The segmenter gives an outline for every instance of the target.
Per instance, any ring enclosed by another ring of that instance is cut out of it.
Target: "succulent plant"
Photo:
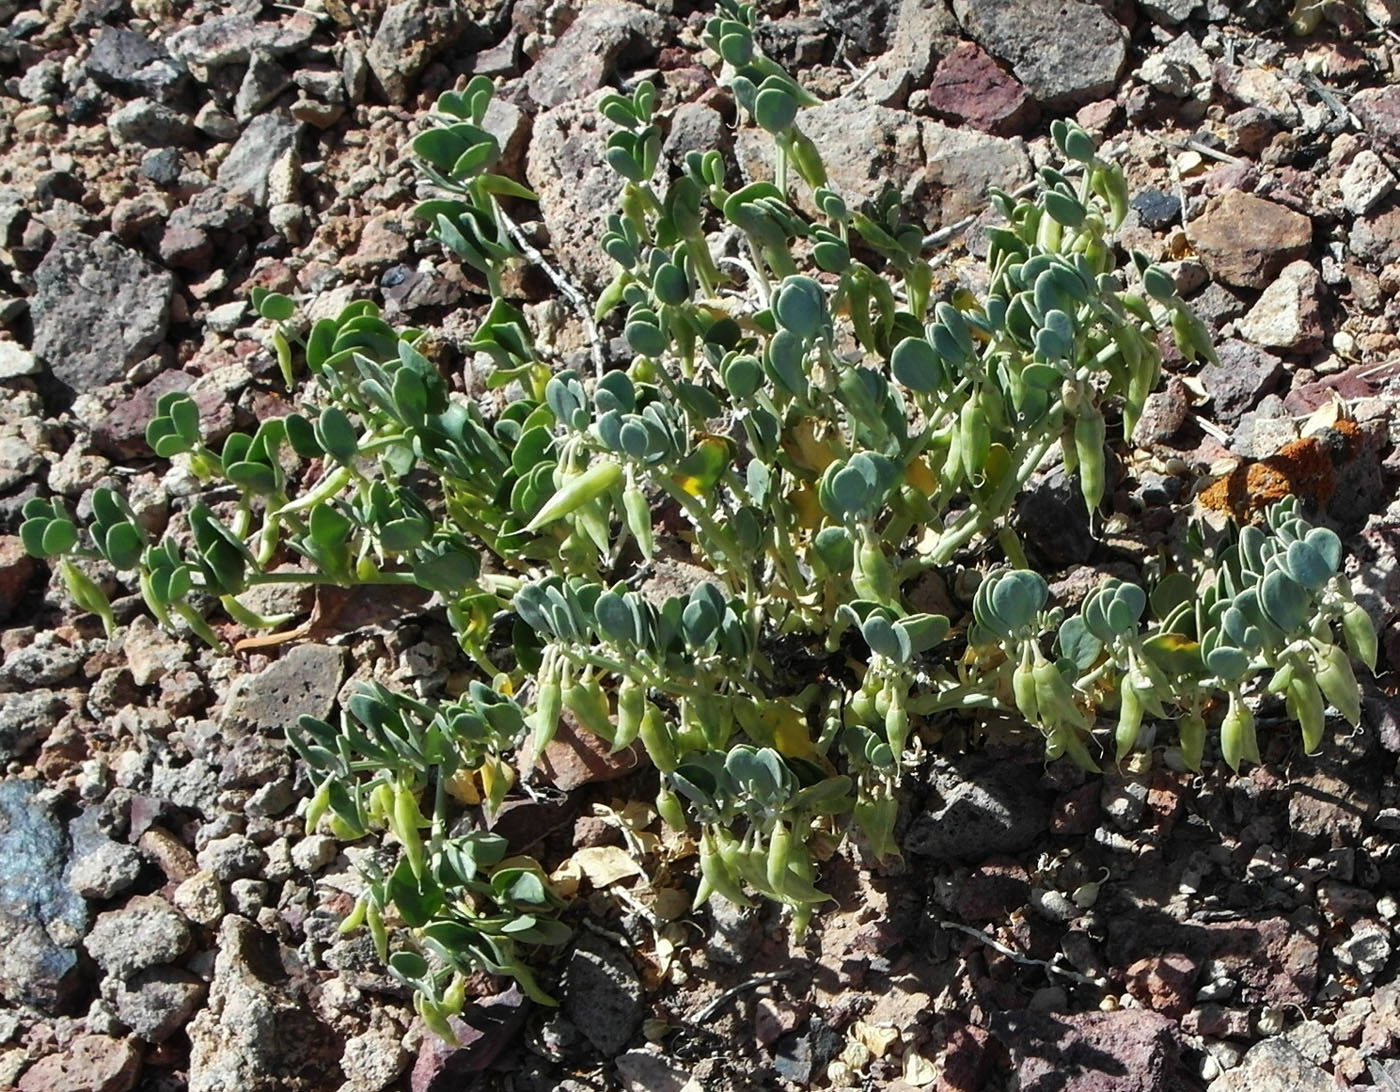
[[[833,189],[799,121],[812,99],[756,46],[751,7],[729,4],[705,28],[741,108],[773,138],[775,179],[730,189],[719,152],[694,153],[660,191],[655,89],[646,83],[602,102],[621,199],[600,244],[616,265],[594,315],[619,324],[631,358],[595,377],[556,367],[501,290],[504,268],[520,259],[498,201],[531,199],[519,185],[491,172],[500,148],[481,126],[492,88],[483,78],[444,96],[410,150],[440,195],[417,206],[434,237],[484,279],[493,300],[468,348],[489,355],[505,407],[492,418],[452,388],[421,349],[421,331],[393,327],[366,301],[307,326],[285,295],[254,296],[288,382],[305,370],[297,411],[209,448],[187,395],[164,395],[146,435],[153,450],[226,489],[189,507],[186,535],[152,541],[118,494],[96,490],[86,539],[56,501],[29,501],[21,536],[33,555],[55,561],[78,605],[115,621],[87,561],[133,576],[156,617],[219,642],[203,611],[216,603],[240,626],[276,625],[238,602],[244,589],[274,582],[412,585],[433,593],[480,673],[465,696],[435,707],[376,687],[352,701],[340,727],[308,719],[288,733],[317,784],[308,820],[346,837],[392,834],[398,862],[371,876],[357,911],[435,1029],[459,1007],[466,974],[481,968],[511,973],[538,993],[517,945],[560,941],[556,902],[534,863],[506,860],[502,841],[464,824],[474,804],[495,810],[567,716],[615,750],[639,743],[659,773],[657,811],[673,826],[699,825],[701,903],[714,891],[743,904],[752,893],[783,902],[800,929],[823,899],[815,846],[855,832],[876,856],[895,855],[896,786],[931,717],[981,711],[1022,718],[1044,735],[1047,758],[1121,760],[1175,719],[1180,763],[1199,769],[1218,713],[1221,753],[1232,768],[1259,757],[1250,695],[1281,693],[1309,752],[1320,746],[1327,703],[1355,723],[1358,690],[1345,652],[1373,666],[1377,639],[1340,573],[1341,541],[1285,503],[1222,541],[1193,531],[1193,551],[1148,589],[1108,579],[1073,614],[1051,607],[1046,579],[1029,568],[1010,519],[1022,487],[1057,453],[1093,511],[1104,503],[1109,435],[1129,437],[1162,367],[1157,338],[1168,331],[1186,356],[1212,358],[1210,340],[1164,271],[1139,254],[1121,271],[1112,237],[1128,209],[1125,180],[1082,129],[1057,121],[1051,131],[1065,168],[1041,168],[1032,197],[991,193],[1002,222],[988,229],[985,290],[936,301],[920,234],[891,194],[855,208]],[[906,589],[959,556],[984,570],[969,621],[914,610]],[[705,577],[663,599],[646,585],[666,521]],[[725,252],[708,231],[730,227],[743,247]],[[806,665],[839,660],[840,671],[792,671],[794,649]],[[386,929],[395,917],[408,931],[392,955]],[[271,570],[290,553],[301,568]]]

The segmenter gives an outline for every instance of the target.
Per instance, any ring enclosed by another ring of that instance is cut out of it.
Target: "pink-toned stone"
[[[1248,194],[1232,191],[1212,199],[1201,216],[1187,227],[1188,238],[1208,270],[1217,279],[1236,287],[1263,288],[1289,263],[1306,256],[1312,240],[1312,224],[1308,217],[1270,201]]]
[[[0,535],[0,621],[6,620],[13,614],[29,585],[34,573],[34,561],[27,553],[19,536]]]
[[[566,792],[589,783],[615,780],[633,772],[647,762],[645,751],[636,743],[612,755],[607,743],[577,725],[566,712],[559,725],[555,736],[545,748],[538,765],[540,772],[557,788]]]
[[[1128,992],[1148,1008],[1174,1018],[1182,1017],[1191,1007],[1198,964],[1186,955],[1175,953],[1162,956],[1141,959],[1128,968],[1126,985]]]
[[[133,1039],[119,1039],[101,1035],[82,1035],[75,1038],[62,1053],[52,1054],[41,1059],[22,1074],[17,1085],[18,1092],[127,1092],[134,1086],[141,1064],[141,1056]]]
[[[962,42],[940,61],[933,75],[927,91],[929,105],[935,111],[994,135],[1009,136],[1021,134],[1038,116],[1038,108],[1019,81],[1000,67],[993,58],[973,42]]]

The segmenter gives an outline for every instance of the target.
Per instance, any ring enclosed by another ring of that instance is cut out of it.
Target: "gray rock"
[[[401,0],[386,8],[366,53],[368,65],[391,102],[402,103],[407,101],[419,74],[434,56],[457,43],[471,24],[471,13],[463,0]]]
[[[218,184],[227,191],[249,193],[259,207],[265,207],[269,199],[269,182],[274,166],[285,156],[295,151],[304,125],[284,111],[277,110],[258,116],[249,123],[220,166],[217,175]]]
[[[83,651],[57,642],[51,633],[40,635],[43,642],[20,646],[7,655],[0,670],[0,679],[16,687],[31,688],[52,687],[72,677],[77,671],[86,657]]]
[[[567,103],[537,115],[527,154],[526,173],[528,185],[540,196],[539,207],[557,260],[576,282],[596,292],[611,279],[613,263],[598,246],[607,216],[614,210],[620,181],[603,159],[605,137],[596,104],[604,93],[599,92],[588,99]]]
[[[132,365],[150,355],[165,336],[174,285],[173,276],[105,233],[93,239],[72,231],[61,234],[35,272],[35,293],[31,302],[34,330],[33,350],[60,382],[75,390],[93,389],[121,379]]]
[[[1201,0],[1138,0],[1138,5],[1154,22],[1167,25],[1176,25],[1185,21],[1201,4]]]
[[[41,370],[34,355],[23,347],[12,341],[0,341],[0,381],[37,375]]]
[[[266,856],[263,850],[243,834],[232,834],[211,840],[197,856],[197,862],[201,870],[209,871],[225,882],[258,874],[266,863]]]
[[[140,970],[177,961],[189,947],[191,938],[187,920],[169,903],[155,895],[138,895],[131,898],[124,907],[98,915],[84,942],[86,950],[108,975],[124,981]]]
[[[87,920],[86,903],[64,882],[68,861],[68,842],[39,781],[0,780],[0,937],[0,996],[12,1004],[29,1004],[52,1012],[62,1004],[76,983],[77,947]]]
[[[279,736],[303,714],[323,720],[331,714],[344,674],[344,658],[341,650],[327,645],[307,644],[294,647],[278,661],[255,675],[241,677],[232,686],[221,717],[222,729],[237,735],[257,733]]]
[[[875,199],[888,186],[894,186],[907,206],[926,210],[925,226],[933,228],[981,211],[985,206],[985,193],[992,185],[1014,190],[1030,173],[1029,161],[1017,142],[965,128],[955,128],[905,112],[865,102],[841,99],[821,104],[804,112],[803,128],[821,153],[833,188],[854,198]],[[772,178],[767,139],[752,130],[742,130],[736,151],[752,178]]]
[[[220,810],[218,805],[219,787],[217,772],[205,761],[199,758],[179,766],[173,765],[174,759],[163,748],[151,772],[147,794],[155,799],[167,802],[177,807],[195,811],[207,819],[213,818]]]
[[[51,690],[40,689],[18,693],[0,694],[0,762],[10,762],[25,755],[52,732],[65,710],[65,703]]]
[[[297,869],[309,874],[315,874],[331,864],[338,854],[338,847],[335,839],[325,835],[310,835],[299,840],[290,850],[290,859]]]
[[[1097,4],[1075,0],[954,0],[953,9],[964,29],[988,52],[1011,65],[1017,78],[1036,99],[1048,106],[1075,106],[1113,93],[1127,60],[1127,32]]]
[[[195,132],[191,120],[183,114],[161,103],[145,98],[132,101],[111,114],[108,119],[108,127],[119,141],[128,144],[138,144],[150,147],[183,146],[191,142]]]
[[[572,950],[565,971],[562,1005],[564,1014],[603,1056],[610,1058],[622,1051],[640,1027],[644,1012],[641,983],[632,964],[618,947],[595,934],[585,933]]]
[[[1035,775],[1023,768],[1003,762],[987,764],[966,761],[934,770],[939,783],[937,797],[910,826],[904,846],[911,853],[943,859],[979,859],[999,853],[1015,853],[1027,849],[1048,829],[1049,809],[1041,795]]]
[[[338,1062],[343,1048],[340,1036],[317,1018],[300,981],[287,966],[296,964],[294,956],[244,918],[229,914],[221,923],[208,1005],[186,1026],[191,1045],[188,1084],[189,1092],[280,1092],[293,1087],[321,1088],[338,1086],[344,1076]]]
[[[1238,324],[1240,335],[1257,345],[1300,353],[1311,352],[1323,347],[1325,336],[1322,316],[1326,295],[1321,276],[1308,261],[1295,261],[1284,267],[1264,290],[1259,299]]]
[[[1211,1083],[1210,1092],[1330,1092],[1335,1086],[1326,1071],[1306,1058],[1283,1037],[1275,1037],[1258,1043],[1249,1049],[1239,1066],[1228,1071]]]
[[[762,941],[763,927],[760,909],[756,907],[745,908],[716,893],[712,895],[708,904],[713,930],[706,944],[706,953],[716,963],[732,966],[745,966],[754,958]]]
[[[69,883],[73,890],[85,898],[97,900],[107,900],[130,888],[139,878],[143,864],[142,856],[134,846],[104,838],[75,856],[69,876]]]
[[[892,11],[894,4],[889,0],[821,0],[820,15],[823,21],[846,37],[863,54],[873,56],[883,52]]]
[[[300,13],[280,22],[259,22],[250,14],[239,13],[208,18],[198,25],[176,32],[167,39],[166,44],[171,54],[193,68],[208,70],[231,64],[246,62],[255,53],[271,56],[278,56],[298,51],[310,42],[316,28],[315,18]]]
[[[145,96],[158,99],[172,98],[187,80],[187,75],[181,66],[143,35],[132,30],[108,27],[98,36],[84,65],[85,71],[98,86],[121,96]]]
[[[205,983],[191,972],[168,966],[149,969],[118,985],[115,995],[117,1017],[138,1036],[151,1043],[160,1043],[182,1028],[204,999],[207,991]]]
[[[246,122],[274,100],[291,85],[291,79],[286,70],[270,57],[260,53],[252,56],[234,101],[234,116],[237,121]]]
[[[1273,392],[1283,374],[1283,361],[1273,354],[1237,339],[1226,339],[1215,346],[1220,364],[1208,363],[1200,370],[1199,379],[1212,398],[1212,417],[1218,424],[1233,425],[1265,396]]]
[[[525,84],[531,98],[542,107],[549,108],[579,99],[604,86],[621,56],[630,51],[638,60],[655,54],[657,43],[665,40],[670,21],[655,12],[624,0],[597,0],[583,6],[574,22],[541,56],[525,76]]]

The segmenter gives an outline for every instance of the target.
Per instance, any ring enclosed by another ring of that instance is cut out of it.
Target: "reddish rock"
[[[21,599],[27,590],[34,574],[34,561],[27,553],[20,538],[13,535],[0,535],[0,622],[9,619],[17,608]]]
[[[1176,953],[1163,956],[1141,959],[1128,968],[1126,989],[1147,1008],[1178,1019],[1190,1010],[1194,994],[1194,984],[1199,968],[1197,963],[1186,955]]]
[[[172,391],[189,391],[194,382],[193,376],[181,371],[165,370],[133,394],[122,392],[121,396],[109,399],[110,411],[94,426],[93,439],[98,450],[109,457],[119,459],[150,456],[150,449],[145,440],[146,427],[155,414],[156,405],[162,395]],[[233,408],[219,391],[207,387],[192,395],[201,413],[201,426],[206,442],[215,441],[227,435],[233,425]]]
[[[1112,1012],[1088,1012],[1069,1016],[1035,1011],[994,1013],[988,1027],[1007,1049],[1021,1088],[1053,1088],[1060,1092],[1162,1092],[1179,1087],[1186,1074],[1179,1060],[1181,1041],[1175,1022],[1159,1013],[1130,1009]]]
[[[967,923],[977,925],[1004,922],[1016,910],[1026,905],[1029,894],[1029,876],[1024,867],[1013,861],[989,862],[972,872],[960,886],[956,904],[956,912]]]
[[[1368,133],[1379,143],[1393,153],[1400,153],[1400,86],[1387,86],[1360,91],[1348,100],[1348,107],[1361,121]]]
[[[463,1086],[471,1075],[485,1070],[514,1039],[528,1011],[528,1001],[514,984],[507,991],[474,1004],[460,1017],[449,1021],[460,1043],[453,1047],[430,1032],[425,1032],[411,1076],[411,1092],[446,1092]]]
[[[1202,215],[1187,227],[1188,238],[1212,276],[1236,287],[1263,288],[1289,263],[1306,256],[1312,240],[1312,226],[1309,218],[1275,203],[1249,194],[1231,191],[1211,200]]]
[[[545,748],[538,765],[540,772],[557,788],[566,792],[588,783],[615,780],[633,772],[647,761],[645,752],[637,743],[612,755],[607,743],[576,725],[567,713],[561,720],[555,736]]]
[[[946,1033],[946,1044],[934,1065],[938,1075],[932,1087],[933,1092],[981,1092],[986,1087],[997,1052],[997,1045],[987,1031],[973,1025],[963,1024]]]
[[[1038,116],[1038,108],[1019,81],[1000,67],[993,58],[973,42],[962,42],[937,65],[927,92],[929,105],[935,111],[989,133],[1001,136],[1020,135]]]
[[[18,1092],[126,1092],[134,1086],[141,1064],[141,1056],[133,1039],[119,1039],[101,1035],[80,1035],[71,1042],[63,1053],[53,1054],[41,1059],[23,1073],[17,1084]]]

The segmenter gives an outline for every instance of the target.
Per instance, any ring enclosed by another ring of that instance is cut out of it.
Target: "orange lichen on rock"
[[[1353,453],[1361,432],[1353,421],[1340,420],[1312,436],[1288,442],[1274,455],[1260,461],[1242,463],[1204,488],[1197,498],[1204,507],[1227,514],[1242,522],[1251,520],[1271,504],[1291,493],[1321,508],[1329,501],[1335,488],[1335,467]]]

